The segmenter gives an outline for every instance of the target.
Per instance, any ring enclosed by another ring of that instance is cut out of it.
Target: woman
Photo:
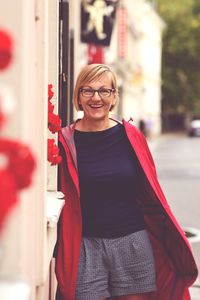
[[[56,273],[58,281],[57,300],[103,300],[109,298],[121,300],[189,300],[188,287],[193,283],[197,276],[197,268],[188,242],[184,234],[174,217],[169,207],[158,182],[153,160],[144,137],[141,132],[128,122],[120,122],[109,118],[109,113],[117,103],[118,97],[118,89],[115,75],[107,65],[92,64],[83,68],[78,77],[74,92],[74,102],[76,109],[84,111],[84,116],[73,124],[62,129],[59,139],[61,152],[63,157],[60,169],[60,177],[61,189],[65,195],[66,201],[60,220],[57,248],[56,267]]]

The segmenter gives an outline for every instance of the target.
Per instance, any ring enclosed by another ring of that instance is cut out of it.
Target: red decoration
[[[48,113],[53,113],[54,107],[54,106],[50,101],[49,99],[48,102]]]
[[[51,165],[55,165],[60,163],[61,161],[61,156],[59,156],[59,149],[55,143],[55,140],[53,139],[48,139],[48,161],[51,162]]]
[[[55,133],[61,130],[61,121],[58,115],[54,114],[50,112],[49,111],[48,118],[48,126],[49,130],[53,133]]]
[[[1,194],[0,201],[1,208],[0,211],[0,231],[1,231],[5,219],[8,213],[13,206],[17,201],[17,197],[15,180],[9,170],[0,170],[0,181],[1,179],[0,188],[0,196]]]
[[[5,158],[6,162],[3,167],[1,165],[0,172],[0,208],[1,206],[0,213],[0,229],[2,228],[3,222],[7,214],[11,208],[17,201],[17,193],[22,189],[29,186],[31,182],[32,173],[35,168],[36,163],[32,154],[29,147],[19,142],[4,138],[0,138],[0,153]]]
[[[3,69],[7,68],[10,63],[12,59],[13,53],[12,55],[13,47],[13,42],[11,36],[4,30],[0,29],[0,70],[5,70]]]
[[[29,186],[31,182],[32,174],[36,164],[33,156],[28,146],[25,145],[17,141],[2,137],[0,137],[0,230],[1,232],[4,222],[5,218],[18,199],[18,192],[22,189]],[[2,100],[6,101],[8,99],[0,98],[0,128],[2,127],[6,119],[7,115],[5,115],[3,108],[3,102]]]
[[[29,147],[21,143],[21,142],[2,137],[0,137],[0,231],[2,229],[6,216],[18,199],[18,192],[22,189],[29,186],[31,182],[32,173],[35,168],[36,163],[34,158]],[[12,59],[13,43],[11,36],[5,31],[0,29],[0,71],[1,71],[8,67]],[[0,129],[4,124],[7,118],[8,106],[10,98],[8,93],[1,87],[0,102]],[[7,108],[5,108],[7,104]]]
[[[51,100],[54,94],[53,90],[52,92],[53,85],[51,84],[49,84],[48,87],[48,100]]]
[[[6,157],[8,159],[8,163],[6,165],[6,170],[11,172],[12,176],[15,178],[16,188],[19,190],[26,187],[30,185],[31,181],[31,174],[35,167],[35,161],[29,147],[19,142],[4,138],[0,138],[0,153],[3,153]]]
[[[97,46],[92,44],[88,44],[88,63],[90,64],[94,63],[98,63],[103,64],[104,62],[104,48],[100,46]]]
[[[51,102],[52,96],[53,98],[54,93],[52,90],[53,87],[52,84],[49,84],[48,87],[48,128],[53,134],[60,131],[61,129],[61,121],[58,115],[57,115],[53,113],[54,107],[54,106]],[[47,157],[48,161],[53,165],[59,164],[61,161],[61,157],[59,154],[59,149],[55,142],[55,139],[48,139],[48,144],[47,151],[48,149]]]
[[[0,130],[5,121],[5,118],[2,112],[1,111],[1,107],[0,110]]]

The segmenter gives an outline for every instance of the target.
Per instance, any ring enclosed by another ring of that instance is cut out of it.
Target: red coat
[[[145,139],[141,132],[128,122],[123,120],[123,124],[128,138],[138,158],[143,170],[142,182],[143,186],[140,196],[138,200],[144,215],[153,249],[156,265],[157,291],[150,296],[148,300],[190,300],[188,288],[195,281],[198,271],[192,254],[190,245],[183,231],[178,224],[168,204],[160,186],[157,177],[154,163],[152,157]],[[82,221],[81,217],[79,181],[77,171],[76,154],[73,136],[74,128],[74,124],[62,129],[59,139],[63,158],[60,168],[60,175],[61,189],[65,196],[66,202],[60,220],[57,246],[56,261],[56,274],[58,282],[57,300],[74,300],[78,265],[80,249]]]

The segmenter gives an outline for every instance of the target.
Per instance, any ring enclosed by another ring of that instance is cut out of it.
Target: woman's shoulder
[[[60,133],[65,134],[63,135],[67,134],[68,135],[73,133],[74,129],[74,124],[76,123],[73,123],[62,127]]]
[[[68,145],[72,143],[73,143],[73,137],[74,127],[74,123],[71,124],[63,127],[62,127],[58,135],[59,142],[62,144],[66,144],[67,143]]]

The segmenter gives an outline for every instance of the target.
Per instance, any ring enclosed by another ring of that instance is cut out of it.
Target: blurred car
[[[200,138],[200,119],[194,119],[196,120],[192,120],[189,125],[188,131],[188,135],[192,137],[195,136],[199,136]]]

